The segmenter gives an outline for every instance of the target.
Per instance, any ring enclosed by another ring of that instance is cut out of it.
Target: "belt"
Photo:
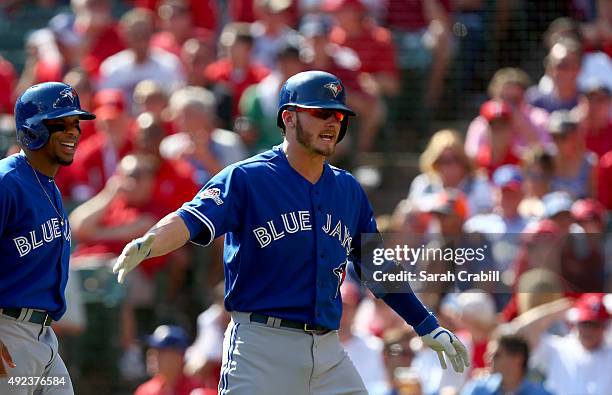
[[[0,308],[0,314],[8,316],[19,320],[28,322],[40,325],[47,327],[51,325],[52,319],[50,315],[46,312],[36,310],[32,309],[22,308]],[[31,314],[27,313],[31,312]]]
[[[278,328],[281,327],[287,328],[298,329],[308,333],[325,334],[331,331],[331,330],[322,326],[309,324],[295,321],[268,316],[263,314],[255,313],[250,313],[250,321],[265,324],[269,326]]]

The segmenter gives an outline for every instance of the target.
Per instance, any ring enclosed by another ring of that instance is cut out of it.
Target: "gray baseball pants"
[[[311,333],[296,329],[271,327],[261,323],[251,322],[249,313],[231,312],[232,319],[225,333],[223,349],[223,361],[219,386],[219,395],[367,395],[367,391],[361,378],[340,342],[337,331],[333,331],[323,334]]]
[[[0,394],[5,395],[74,395],[71,381],[66,367],[58,352],[58,340],[52,328],[12,318],[0,314],[0,339],[8,349],[16,366],[12,368],[7,367],[8,377],[0,377]]]

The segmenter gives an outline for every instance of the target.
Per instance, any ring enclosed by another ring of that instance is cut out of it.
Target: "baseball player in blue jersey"
[[[78,96],[70,86],[56,81],[31,86],[18,99],[15,106],[15,117],[17,140],[23,151],[0,161],[0,394],[73,394],[72,385],[66,368],[58,352],[57,338],[50,326],[52,320],[59,320],[67,309],[64,293],[68,277],[71,233],[60,195],[53,178],[60,166],[71,165],[80,136],[79,121],[95,119],[94,115],[81,109]]]
[[[359,256],[361,235],[378,233],[372,210],[363,190],[352,175],[325,162],[346,133],[349,116],[356,115],[345,104],[346,93],[341,81],[332,74],[310,70],[290,77],[281,88],[277,123],[284,133],[284,142],[268,151],[227,167],[211,179],[192,200],[164,218],[142,237],[128,244],[114,266],[119,282],[144,259],[173,251],[189,241],[203,245],[209,245],[215,237],[225,234],[224,266],[225,274],[225,306],[233,318],[225,334],[223,361],[219,394],[297,394],[368,394],[362,381],[339,341],[337,332],[341,315],[340,289],[349,260],[358,268],[365,266]],[[465,348],[454,334],[438,325],[437,320],[412,293],[387,292],[373,285],[371,289],[408,322],[429,346],[437,351],[442,365],[446,368],[444,354],[458,372],[469,364]]]

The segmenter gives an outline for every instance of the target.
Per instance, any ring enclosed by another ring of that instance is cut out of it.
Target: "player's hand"
[[[141,237],[133,240],[125,246],[121,254],[118,258],[113,268],[113,273],[118,273],[118,282],[122,284],[127,274],[127,273],[134,269],[141,262],[149,256],[153,242],[155,238],[155,234],[149,233]]]
[[[10,368],[14,368],[17,366],[16,365],[13,361],[11,356],[7,348],[0,339],[0,377],[4,377],[7,376],[7,370],[5,366],[5,362]]]
[[[450,360],[451,364],[456,372],[460,373],[464,371],[464,369],[470,366],[467,350],[460,340],[450,331],[442,327],[438,327],[428,334],[421,337],[422,341],[433,350],[437,352],[440,363],[443,369],[446,369],[447,367],[444,355]]]

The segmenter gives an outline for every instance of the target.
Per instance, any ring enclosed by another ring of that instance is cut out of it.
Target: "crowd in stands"
[[[55,179],[71,212],[73,250],[66,319],[55,324],[77,393],[197,394],[215,394],[221,367],[223,334],[230,318],[223,306],[222,239],[203,249],[189,244],[169,255],[145,261],[118,287],[109,270],[124,245],[194,196],[211,177],[226,166],[283,142],[277,123],[278,91],[288,77],[304,70],[321,69],[339,76],[348,90],[348,104],[358,115],[331,162],[349,166],[362,155],[375,151],[419,152],[414,178],[403,180],[404,198],[393,207],[375,208],[386,243],[437,248],[488,245],[486,261],[475,268],[499,271],[497,284],[443,282],[413,285],[444,326],[456,332],[469,349],[472,367],[462,374],[440,368],[437,357],[401,319],[350,277],[342,286],[343,314],[339,336],[372,395],[486,395],[500,394],[607,395],[612,390],[612,218],[612,2],[574,0],[523,2],[464,0],[11,0],[0,6],[0,27],[25,13],[28,7],[42,8],[53,13],[46,27],[31,32],[25,40],[23,65],[15,65],[0,55],[0,132],[10,123],[15,99],[27,86],[46,81],[63,81],[75,87],[83,107],[96,113],[96,122],[85,123],[73,165],[62,168]],[[433,273],[446,270],[448,263],[431,258],[415,265]],[[0,155],[10,155],[21,149],[0,139]],[[520,48],[526,30],[537,33],[537,42]],[[545,11],[554,2],[556,13]]]

